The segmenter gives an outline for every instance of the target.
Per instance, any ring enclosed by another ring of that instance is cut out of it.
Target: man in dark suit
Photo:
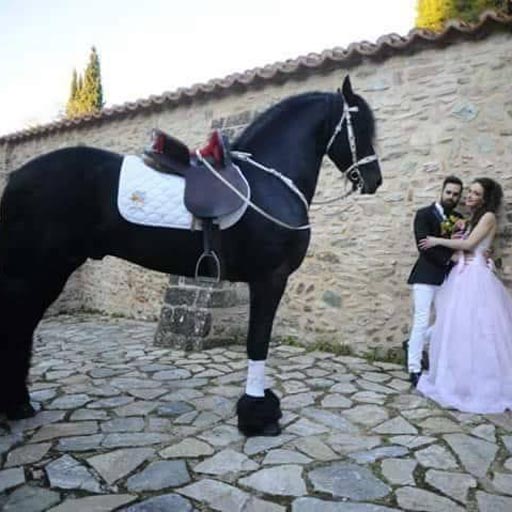
[[[427,250],[419,251],[419,256],[409,276],[408,283],[412,285],[413,289],[414,312],[413,323],[407,349],[407,364],[411,383],[416,386],[421,374],[421,358],[430,321],[432,307],[435,295],[439,287],[443,282],[451,268],[453,251],[444,247],[437,246]],[[441,196],[439,201],[417,211],[414,220],[414,234],[417,243],[428,236],[441,236],[441,224],[450,215],[461,216],[453,210],[457,205],[461,196],[463,185],[461,180],[454,176],[448,176],[443,183]]]

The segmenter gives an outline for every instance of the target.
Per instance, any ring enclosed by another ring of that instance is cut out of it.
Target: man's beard
[[[446,212],[450,212],[456,207],[456,203],[451,201],[449,202],[441,202],[441,206],[442,206],[444,211]]]

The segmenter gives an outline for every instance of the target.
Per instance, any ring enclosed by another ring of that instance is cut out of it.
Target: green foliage
[[[316,351],[329,352],[334,354],[337,356],[343,355],[350,356],[355,355],[354,351],[351,346],[343,343],[339,343],[328,340],[319,340],[312,343],[304,343],[294,336],[287,336],[283,337],[279,337],[277,341],[282,344],[295,347],[302,348],[307,352],[312,352]]]
[[[78,95],[78,92],[80,88],[79,83],[79,79],[77,73],[75,68],[72,74],[72,79],[70,89],[70,94],[69,99],[66,105],[66,117],[74,117],[76,114],[76,107]]]
[[[476,22],[483,11],[488,10],[492,10],[500,12],[510,12],[512,4],[511,0],[417,0],[417,7],[416,28],[424,28],[435,31],[440,31],[448,20],[455,19],[470,23]]]
[[[78,86],[78,79],[76,69],[74,69],[73,72],[72,76],[72,80],[70,94],[70,99],[75,100],[77,96]]]
[[[73,72],[71,84],[70,96],[66,106],[66,113],[67,117],[76,117],[89,114],[98,113],[104,105],[101,78],[101,73],[99,57],[95,48],[96,47],[92,47],[88,63],[83,74],[77,75],[76,69]]]
[[[416,28],[423,28],[435,31],[441,30],[444,23],[448,18],[449,6],[449,0],[417,0],[417,7]]]
[[[388,348],[384,347],[374,347],[367,350],[362,356],[364,358],[370,363],[377,362],[382,362],[393,363],[401,365],[405,365],[405,353],[401,347],[392,347]]]
[[[100,111],[103,105],[103,94],[101,80],[101,74],[99,58],[96,51],[95,47],[92,47],[88,65],[87,66],[84,75],[84,80],[81,93],[82,95],[82,101],[89,112],[96,112]]]
[[[353,356],[355,355],[354,351],[350,345],[343,343],[339,344],[339,343],[332,342],[325,340],[321,341],[318,341],[306,347],[306,351],[309,352],[319,351],[324,352],[330,352],[338,356]]]
[[[484,10],[506,11],[508,1],[498,0],[474,0],[470,1],[464,0],[454,0],[455,5],[451,17],[455,17],[467,22],[473,23],[478,21],[479,16]]]

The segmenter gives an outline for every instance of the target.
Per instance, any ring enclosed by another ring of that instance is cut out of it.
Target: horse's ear
[[[349,98],[353,96],[352,86],[351,85],[350,77],[348,74],[344,79],[342,87],[342,92],[345,98]]]

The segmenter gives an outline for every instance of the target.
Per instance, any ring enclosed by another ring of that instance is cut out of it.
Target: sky
[[[54,121],[62,115],[68,98],[73,68],[80,72],[86,67],[92,45],[96,46],[100,59],[105,106],[116,105],[218,78],[257,67],[336,47],[347,47],[350,43],[364,40],[375,42],[379,36],[394,32],[404,35],[413,27],[416,0],[180,0],[0,0],[0,136],[33,126]]]

